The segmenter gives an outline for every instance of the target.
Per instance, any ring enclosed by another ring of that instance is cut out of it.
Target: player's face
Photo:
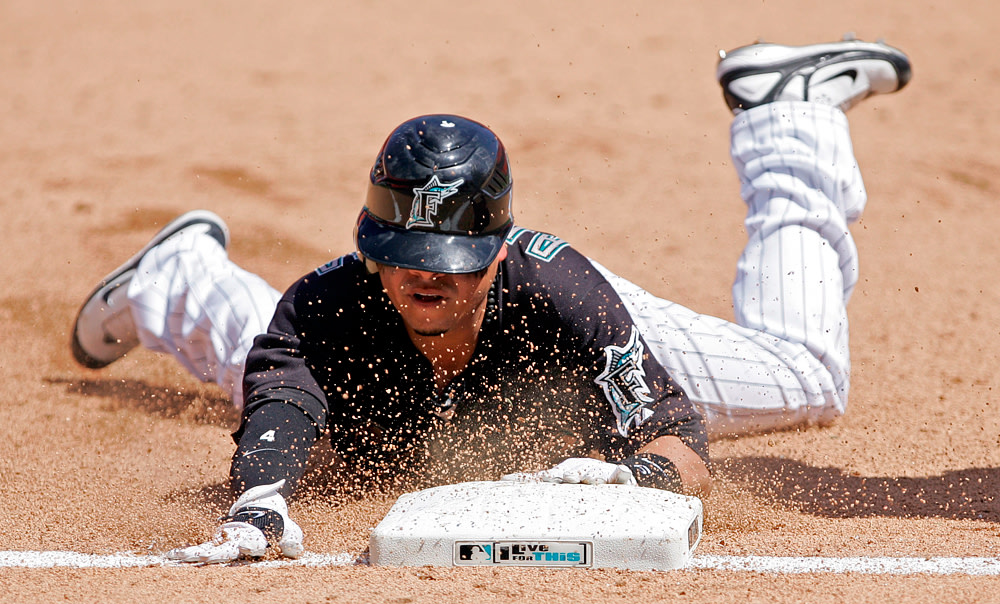
[[[383,265],[379,265],[379,273],[383,287],[409,330],[420,336],[436,336],[467,329],[473,334],[481,323],[485,309],[488,292],[496,275],[499,263],[507,256],[504,247],[491,265],[482,271],[466,274],[450,274],[426,272]]]

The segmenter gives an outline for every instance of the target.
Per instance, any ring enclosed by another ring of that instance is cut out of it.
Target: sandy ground
[[[147,0],[133,3],[6,0],[0,6],[0,210],[3,216],[0,377],[0,550],[157,553],[205,537],[229,502],[225,487],[235,416],[217,387],[199,384],[170,360],[139,350],[99,373],[75,366],[67,344],[75,311],[94,284],[172,217],[195,206],[211,209],[229,221],[235,259],[282,289],[300,275],[351,248],[351,231],[373,155],[392,126],[412,116],[437,111],[464,114],[491,125],[507,144],[514,165],[519,223],[557,233],[620,274],[700,311],[730,317],[729,286],[744,237],[737,183],[728,158],[728,112],[713,76],[717,52],[759,39],[795,44],[832,40],[851,30],[864,40],[882,37],[911,54],[915,78],[903,93],[868,100],[848,114],[871,201],[855,231],[864,273],[850,306],[854,371],[850,410],[836,425],[712,443],[717,489],[708,499],[702,554],[830,556],[998,556],[1000,464],[997,362],[1000,284],[996,278],[999,122],[992,107],[1000,92],[995,36],[999,10],[991,0],[791,1],[418,3]],[[666,572],[340,568],[270,569],[244,567],[116,570],[0,569],[0,599],[11,601],[295,602],[476,600],[770,602],[885,600],[902,602],[989,601],[1000,579],[963,576],[795,575],[709,571]],[[392,497],[344,495],[319,489],[292,505],[313,552],[361,551]]]

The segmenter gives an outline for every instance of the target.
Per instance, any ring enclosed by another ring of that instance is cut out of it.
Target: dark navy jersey
[[[496,472],[533,470],[571,456],[599,454],[610,460],[620,460],[660,435],[676,435],[708,462],[705,423],[688,398],[650,353],[616,292],[586,258],[555,236],[515,227],[508,237],[508,255],[500,264],[484,322],[471,361],[442,394],[436,391],[431,364],[410,341],[401,318],[385,294],[378,275],[369,273],[357,255],[347,255],[301,278],[283,295],[267,333],[258,337],[246,363],[244,426],[257,409],[273,403],[294,404],[312,420],[318,434],[328,434],[334,450],[346,458],[396,467],[416,451],[457,475],[496,479]]]

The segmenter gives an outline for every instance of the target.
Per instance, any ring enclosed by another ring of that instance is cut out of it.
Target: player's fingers
[[[182,548],[178,548],[167,552],[166,557],[169,559],[182,562],[201,563],[210,563],[227,562],[235,559],[238,555],[238,550],[234,545],[225,543],[219,544],[212,542],[208,542],[203,544]]]
[[[212,540],[198,545],[175,549],[167,552],[166,557],[172,560],[208,564],[225,563],[238,559],[241,555],[253,557],[261,557],[266,553],[267,541],[265,536],[260,530],[253,526],[242,522],[231,522],[220,527]]]
[[[553,469],[544,471],[538,473],[539,479],[544,482],[553,483],[560,483],[564,482],[564,474],[561,472]]]
[[[507,475],[517,482],[562,482],[561,478],[562,472],[552,469],[535,472],[525,473],[516,473]]]
[[[199,561],[205,564],[227,563],[237,559],[240,554],[240,549],[234,542],[228,541],[215,546],[202,553]]]
[[[520,472],[505,475],[501,477],[501,481],[516,482],[539,482],[542,480],[538,473]]]
[[[619,465],[609,481],[611,484],[636,485],[636,480],[631,470],[627,466]]]
[[[201,551],[200,546],[190,546],[188,547],[178,548],[168,551],[165,555],[165,557],[171,560],[183,562],[199,562],[200,560]]]

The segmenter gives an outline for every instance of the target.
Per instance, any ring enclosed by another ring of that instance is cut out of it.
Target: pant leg
[[[199,233],[184,233],[167,240],[144,256],[128,288],[129,304],[141,343],[150,350],[171,354],[191,373],[202,381],[218,383],[231,396],[235,407],[242,408],[242,379],[245,359],[255,336],[266,331],[280,294],[259,277],[242,269],[230,260],[226,251],[213,237]]]
[[[767,105],[735,121],[732,130],[732,155],[741,183],[741,194],[749,209],[745,222],[749,240],[740,260],[732,292],[737,323],[803,345],[829,370],[840,398],[846,405],[850,370],[848,321],[846,306],[858,278],[858,252],[847,225],[859,218],[868,199],[853,151],[846,116],[839,109],[811,103],[783,103]]]
[[[858,276],[857,251],[846,225],[860,216],[867,198],[853,154],[846,117],[837,109],[810,103],[773,103],[741,113],[732,124],[732,154],[748,209],[745,221],[749,240],[740,259],[733,288],[735,323],[698,313],[655,296],[598,266],[622,297],[650,349],[705,414],[711,436],[735,435],[779,429],[806,423],[828,423],[845,411],[849,386],[849,358],[846,304]]]

